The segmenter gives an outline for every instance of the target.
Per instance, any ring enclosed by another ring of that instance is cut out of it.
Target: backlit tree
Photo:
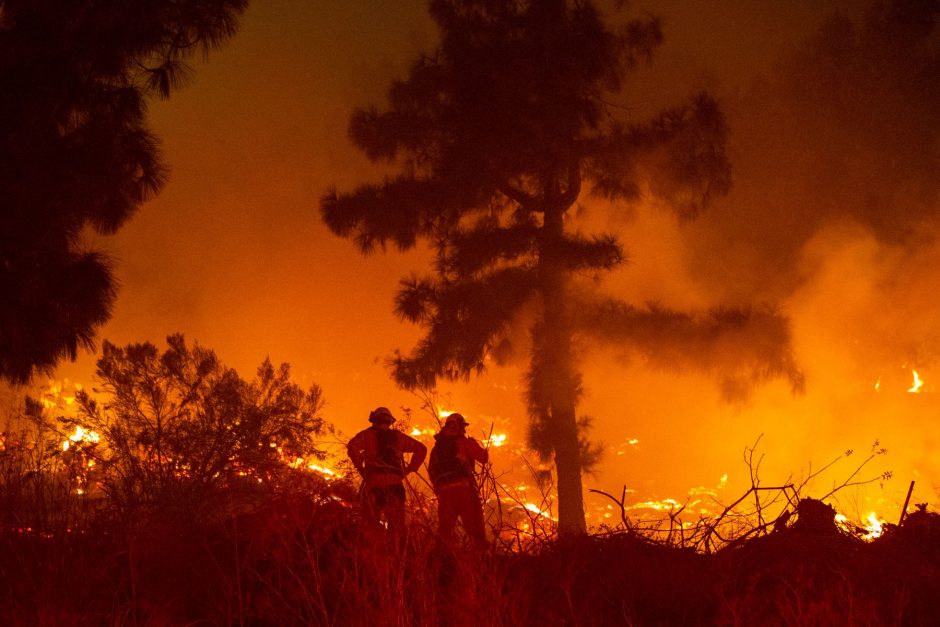
[[[258,480],[267,488],[274,487],[288,470],[287,460],[324,457],[315,439],[329,428],[320,414],[323,400],[319,386],[304,390],[291,381],[287,363],[276,368],[267,360],[259,367],[255,380],[247,381],[219,361],[214,352],[198,345],[188,346],[181,335],[173,335],[163,353],[150,342],[119,347],[104,341],[102,357],[97,362],[98,394],[96,399],[83,391],[78,396],[80,411],[75,424],[101,434],[100,470],[107,495],[120,510],[129,512],[148,505],[189,507],[196,513],[207,510],[215,498],[227,491],[229,499],[238,486],[258,487]]]
[[[719,372],[731,392],[760,378],[787,376],[798,386],[800,378],[790,355],[787,322],[772,311],[714,311],[697,317],[656,307],[636,308],[614,299],[600,299],[580,287],[576,277],[611,270],[625,261],[622,246],[614,233],[584,233],[572,208],[590,195],[617,207],[654,194],[682,217],[691,218],[730,188],[730,167],[724,151],[726,127],[716,102],[703,92],[641,124],[620,119],[608,103],[624,91],[626,78],[638,63],[648,60],[662,39],[660,24],[655,18],[633,19],[613,27],[590,1],[432,0],[429,9],[441,32],[438,50],[415,61],[406,79],[392,83],[387,110],[371,108],[355,111],[350,124],[351,140],[372,159],[397,164],[397,174],[377,184],[365,184],[348,193],[327,192],[320,203],[324,221],[336,234],[353,240],[364,254],[391,244],[404,251],[425,237],[437,251],[432,275],[405,279],[395,302],[398,315],[423,326],[427,333],[411,353],[394,358],[394,377],[406,388],[433,386],[439,378],[458,379],[482,372],[489,357],[500,359],[513,351],[507,332],[521,320],[529,325],[527,393],[530,416],[530,443],[556,466],[559,526],[564,533],[585,531],[581,475],[591,453],[576,413],[581,387],[578,359],[581,338],[632,346],[654,362],[695,368]],[[711,351],[717,343],[735,350]],[[757,346],[741,340],[759,338]]]
[[[145,113],[149,97],[167,97],[188,75],[187,59],[197,52],[206,53],[233,35],[247,0],[136,0],[128,3],[109,0],[0,0],[0,378],[22,383],[37,371],[49,371],[64,357],[74,358],[80,346],[90,347],[97,328],[108,319],[117,288],[108,259],[82,242],[86,228],[106,235],[117,231],[142,203],[158,191],[166,177],[156,138],[148,129]]]

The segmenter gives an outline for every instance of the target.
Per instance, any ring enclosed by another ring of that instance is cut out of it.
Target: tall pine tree
[[[390,243],[405,251],[424,237],[436,247],[436,262],[431,276],[404,279],[395,304],[398,315],[423,326],[428,332],[411,353],[394,359],[394,377],[404,388],[431,387],[441,378],[458,379],[483,371],[487,356],[499,358],[512,350],[506,334],[524,316],[531,330],[527,394],[530,414],[530,443],[556,466],[560,530],[571,534],[586,530],[580,473],[590,461],[590,449],[576,412],[582,386],[575,341],[581,337],[632,344],[648,358],[670,364],[685,344],[733,343],[738,352],[721,363],[700,350],[676,364],[718,370],[731,392],[760,377],[788,376],[798,386],[801,380],[790,353],[787,322],[772,311],[715,311],[699,317],[658,308],[638,309],[616,300],[602,300],[577,287],[577,275],[615,269],[625,258],[615,234],[582,234],[572,207],[588,193],[616,204],[639,201],[647,191],[663,198],[681,217],[692,217],[730,188],[730,166],[725,154],[726,127],[716,102],[704,92],[640,125],[619,120],[606,103],[623,91],[626,77],[663,41],[658,19],[633,19],[613,28],[590,0],[432,0],[429,11],[442,32],[438,50],[415,61],[407,78],[391,85],[388,108],[356,110],[349,125],[352,141],[372,159],[397,164],[397,176],[344,193],[328,192],[321,201],[322,218],[334,233],[352,239],[365,254]],[[741,337],[760,338],[757,347]]]

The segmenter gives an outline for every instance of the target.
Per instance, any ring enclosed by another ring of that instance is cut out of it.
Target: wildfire
[[[671,498],[667,498],[659,501],[651,500],[634,504],[626,508],[629,510],[641,509],[660,511],[671,511],[681,507],[683,505],[678,501]]]
[[[912,380],[909,387],[905,390],[910,393],[918,394],[926,392],[925,383],[922,373],[915,370],[911,369],[911,374]],[[884,382],[880,376],[873,385],[876,392],[880,392]],[[885,384],[886,389],[892,388],[897,389],[895,386],[899,387],[905,384],[895,381]],[[905,364],[900,367],[906,371],[909,365]]]
[[[76,424],[74,434],[67,436],[66,440],[62,442],[62,450],[67,451],[73,443],[85,442],[94,443],[98,443],[100,440],[100,434],[91,430],[87,430]]]
[[[292,469],[302,469],[314,472],[328,480],[341,479],[344,475],[332,468],[309,461],[302,457],[289,458],[279,446],[278,451],[283,462]]]
[[[626,449],[631,448],[636,448],[639,444],[639,439],[635,438],[627,438],[621,445],[617,447],[616,455],[621,456],[625,455]]]
[[[435,407],[435,411],[438,419],[442,421],[446,419],[450,415],[457,412],[447,409],[446,410],[443,406],[437,405]]]
[[[857,536],[866,541],[871,541],[881,536],[884,532],[885,519],[879,518],[875,511],[871,511],[863,522],[861,527],[854,524],[843,514],[837,513],[835,519],[836,524],[844,530]]]
[[[74,404],[76,400],[76,393],[82,390],[82,385],[75,383],[70,383],[68,379],[61,381],[49,380],[47,387],[39,393],[39,401],[44,409],[52,409],[56,408],[65,410],[69,410]]]
[[[413,437],[418,438],[422,437],[433,436],[437,431],[432,427],[421,428],[417,426],[413,426],[409,434]]]
[[[552,516],[550,510],[544,510],[538,505],[534,503],[530,502],[523,503],[523,505],[526,510],[535,514],[539,517],[546,518],[555,522],[558,520]]]
[[[493,434],[483,442],[484,445],[490,447],[500,447],[506,444],[507,438],[507,434]]]
[[[883,524],[885,521],[879,519],[874,511],[871,511],[867,518],[868,524],[864,526],[868,533],[862,537],[867,540],[871,540],[879,537],[884,533]]]
[[[319,465],[312,463],[307,464],[307,469],[318,473],[322,475],[327,479],[339,479],[343,476],[332,469],[327,467]]]

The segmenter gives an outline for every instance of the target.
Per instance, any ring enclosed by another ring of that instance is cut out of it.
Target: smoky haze
[[[718,94],[732,131],[733,192],[696,221],[680,224],[653,206],[604,225],[622,230],[631,263],[597,287],[640,304],[651,300],[673,308],[703,310],[717,305],[774,304],[792,318],[797,359],[807,375],[806,393],[795,397],[783,381],[756,390],[745,404],[725,403],[715,382],[693,374],[677,376],[647,369],[641,360],[613,352],[585,359],[583,413],[595,417],[595,436],[606,445],[605,461],[586,485],[616,492],[625,484],[644,498],[683,497],[692,486],[717,486],[723,474],[737,487],[747,480],[740,452],[762,434],[766,479],[771,482],[854,447],[860,456],[877,437],[890,451],[884,462],[897,479],[857,495],[859,509],[897,507],[910,478],[924,487],[920,500],[935,500],[940,473],[937,392],[939,249],[937,245],[938,89],[937,45],[937,3],[920,2],[919,17],[885,12],[866,22],[868,2],[829,3],[636,2],[629,9],[662,14],[666,42],[649,70],[641,71],[622,105],[639,118],[704,86]],[[113,319],[100,334],[116,344],[161,339],[177,330],[215,351],[247,377],[265,356],[291,363],[300,382],[323,385],[327,418],[348,434],[357,431],[375,405],[418,408],[420,401],[392,386],[382,361],[396,348],[410,349],[419,331],[395,320],[391,303],[399,278],[427,267],[426,252],[360,257],[352,244],[331,236],[318,220],[317,199],[332,184],[348,189],[359,181],[382,176],[351,148],[345,132],[352,109],[382,101],[389,81],[404,74],[410,60],[435,40],[423,1],[318,3],[272,0],[251,4],[238,36],[208,64],[198,67],[194,84],[151,112],[173,174],[164,192],[106,244],[115,258],[122,288]],[[511,366],[444,390],[448,408],[462,411],[478,430],[493,422],[519,444],[526,433],[520,371]],[[93,356],[62,366],[60,376],[88,383],[93,375]],[[907,393],[916,369],[926,382],[921,394]]]
[[[768,64],[735,84],[719,73],[703,72],[699,79],[719,92],[731,127],[735,188],[696,222],[677,227],[657,217],[638,220],[639,242],[670,241],[673,254],[633,247],[634,265],[614,280],[623,290],[635,290],[639,297],[684,307],[773,302],[792,318],[798,359],[807,376],[807,394],[791,400],[772,385],[739,409],[708,407],[710,394],[691,379],[662,379],[635,389],[667,399],[670,410],[652,409],[647,399],[626,406],[643,415],[655,415],[661,428],[636,435],[639,450],[622,452],[624,458],[637,458],[627,472],[642,478],[648,460],[671,476],[671,469],[727,461],[730,475],[740,474],[741,442],[745,433],[765,433],[766,475],[785,477],[785,467],[800,473],[799,465],[837,455],[841,447],[865,449],[878,437],[890,449],[884,464],[902,478],[863,497],[894,501],[910,479],[919,479],[924,499],[935,497],[937,465],[930,454],[938,440],[935,389],[929,382],[938,354],[937,272],[938,156],[940,121],[937,3],[854,4],[814,17],[814,25],[776,50]],[[918,394],[909,393],[915,369],[928,381]],[[643,440],[666,452],[667,460],[655,460]],[[642,259],[659,257],[661,270],[649,272]]]

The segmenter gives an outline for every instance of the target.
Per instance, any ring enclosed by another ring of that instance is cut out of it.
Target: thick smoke
[[[693,265],[699,277],[732,299],[786,297],[821,270],[801,258],[805,246],[823,230],[844,223],[854,224],[886,246],[904,246],[913,254],[935,245],[940,206],[940,34],[937,24],[940,2],[916,0],[896,0],[875,3],[858,23],[840,14],[830,15],[801,48],[784,55],[771,75],[754,81],[739,97],[727,99],[733,142],[736,188],[724,204],[689,230],[688,243],[695,249]]]
[[[607,282],[618,293],[700,310],[710,307],[774,304],[791,318],[797,362],[807,377],[805,394],[794,397],[777,384],[761,390],[744,408],[722,405],[712,381],[651,373],[643,365],[595,364],[587,374],[586,410],[597,416],[598,434],[609,443],[605,487],[619,492],[618,480],[661,496],[696,481],[713,486],[724,472],[742,481],[741,450],[763,433],[765,480],[784,479],[849,448],[865,449],[878,437],[890,452],[870,474],[890,467],[899,478],[879,492],[877,482],[851,494],[860,508],[892,509],[909,479],[918,479],[923,500],[935,499],[933,484],[940,482],[940,466],[929,453],[940,440],[935,415],[940,366],[940,238],[940,3],[933,1],[876,2],[854,15],[832,13],[807,30],[799,45],[780,52],[769,70],[740,84],[723,75],[719,91],[732,131],[733,191],[696,221],[678,228],[656,217],[639,220],[626,240],[635,264]],[[909,393],[916,370],[925,382],[918,394]]]

